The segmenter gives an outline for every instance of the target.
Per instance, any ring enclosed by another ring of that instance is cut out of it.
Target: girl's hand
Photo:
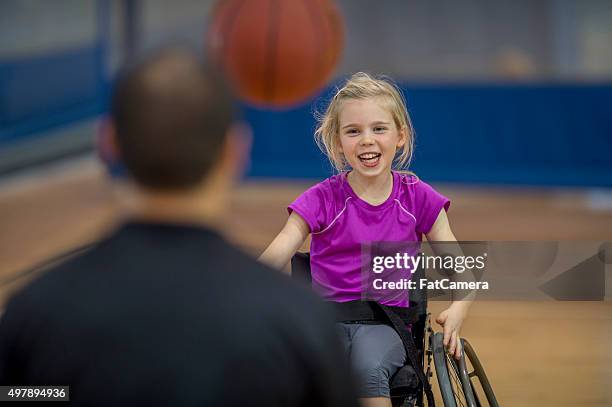
[[[470,305],[459,302],[454,302],[449,308],[441,312],[436,319],[436,322],[443,327],[443,343],[449,353],[457,359],[460,359],[462,351],[459,333],[463,322],[467,314],[467,309]]]

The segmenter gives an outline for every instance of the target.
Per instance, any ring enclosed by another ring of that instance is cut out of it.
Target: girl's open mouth
[[[370,153],[363,153],[359,155],[358,156],[359,159],[364,166],[369,167],[374,167],[379,163],[381,155],[380,153],[374,153],[368,152]]]

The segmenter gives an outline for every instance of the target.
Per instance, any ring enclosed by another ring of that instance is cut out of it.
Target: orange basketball
[[[332,0],[220,0],[213,11],[207,38],[210,54],[221,66],[232,83],[239,97],[252,104],[270,107],[288,107],[302,102],[311,97],[326,84],[339,60],[343,44],[343,24],[339,13]]]

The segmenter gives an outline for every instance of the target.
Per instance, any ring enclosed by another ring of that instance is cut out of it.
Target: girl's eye
[[[358,134],[358,130],[356,129],[348,129],[346,133],[346,134],[350,135],[354,135]]]
[[[387,129],[388,128],[379,126],[374,128],[374,132],[380,133],[386,131]]]

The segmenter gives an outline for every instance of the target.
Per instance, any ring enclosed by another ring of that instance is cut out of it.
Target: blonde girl
[[[429,241],[455,241],[446,213],[450,205],[450,201],[416,176],[403,170],[408,167],[413,153],[414,132],[401,91],[388,79],[357,72],[338,90],[320,119],[315,135],[318,144],[339,173],[309,188],[288,207],[289,215],[286,225],[261,256],[260,260],[282,270],[310,234],[312,238],[310,250],[313,289],[326,300],[338,303],[358,301],[362,298],[361,245],[365,242],[388,241],[402,242],[422,240],[424,234]],[[389,379],[406,361],[406,353],[399,334],[387,324],[373,324],[360,321],[339,321],[338,325],[354,370],[360,381],[359,394],[363,404],[371,406],[390,406]],[[455,301],[435,319],[444,329],[444,342],[451,354],[460,355],[459,332],[469,306],[468,301]],[[386,301],[383,306],[408,307],[407,296]]]

